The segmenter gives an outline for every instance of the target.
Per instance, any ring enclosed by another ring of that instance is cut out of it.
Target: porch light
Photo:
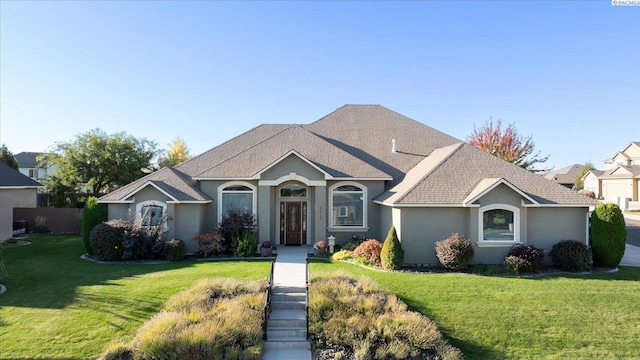
[[[327,239],[328,241],[330,253],[334,253],[334,249],[336,238],[334,236],[330,235]]]

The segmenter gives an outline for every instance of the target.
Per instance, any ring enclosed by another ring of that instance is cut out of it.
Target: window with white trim
[[[359,184],[355,183],[343,183],[336,185],[330,189],[330,196],[332,215],[330,218],[330,227],[367,227],[365,198],[366,196],[366,188]]]
[[[219,213],[219,218],[226,214],[231,210],[235,210],[243,212],[255,213],[255,187],[247,183],[234,182],[232,183],[223,184],[220,188],[219,193],[219,203],[218,207]]]
[[[479,209],[479,230],[480,242],[499,244],[503,243],[510,244],[519,242],[519,220],[520,210],[514,206],[503,204],[496,204],[483,207]]]
[[[147,227],[148,226],[157,226],[162,225],[166,228],[166,221],[167,217],[166,210],[167,207],[165,203],[160,202],[156,201],[144,201],[136,205],[136,218],[140,220],[141,226]]]

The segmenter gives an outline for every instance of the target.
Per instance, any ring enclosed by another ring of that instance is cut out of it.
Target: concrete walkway
[[[640,267],[640,247],[627,243],[625,247],[625,252],[620,264],[620,266],[627,266]],[[640,220],[640,215],[630,214],[625,213],[624,215],[625,219]]]
[[[277,250],[278,254],[274,266],[273,292],[271,306],[272,310],[267,325],[267,340],[263,342],[265,350],[261,360],[312,360],[310,344],[307,338],[306,321],[306,261],[307,253],[311,250],[311,246],[287,247],[280,245]]]

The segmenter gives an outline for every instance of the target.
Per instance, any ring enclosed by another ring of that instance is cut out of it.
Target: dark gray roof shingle
[[[0,162],[0,187],[15,187],[19,188],[30,187],[40,187],[43,185],[38,182],[21,173],[13,168],[5,164]]]

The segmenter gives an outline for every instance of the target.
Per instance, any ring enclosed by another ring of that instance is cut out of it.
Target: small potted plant
[[[316,242],[315,241],[314,247],[314,251],[313,249],[314,256],[318,256],[327,251],[327,243],[325,240],[321,240]]]
[[[264,257],[271,257],[273,252],[273,248],[274,248],[271,242],[269,241],[263,241],[261,244],[260,248],[261,256]]]

